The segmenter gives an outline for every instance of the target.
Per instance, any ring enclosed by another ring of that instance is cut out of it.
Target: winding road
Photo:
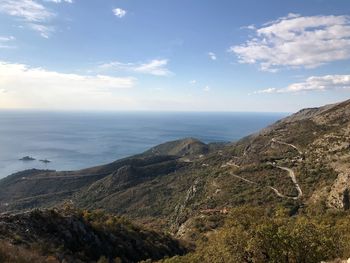
[[[280,166],[276,168],[278,168],[283,170],[288,171],[290,178],[292,178],[292,180],[298,192],[298,195],[296,196],[288,196],[283,194],[274,187],[270,186],[267,186],[267,189],[268,188],[275,192],[276,195],[280,197],[285,198],[296,200],[300,199],[303,195],[303,194],[299,185],[297,181],[296,180],[295,175],[292,169],[285,167],[280,167]],[[235,174],[231,172],[230,175],[237,178],[250,184],[259,185],[258,183],[245,178]]]
[[[280,166],[273,164],[273,166],[277,168],[285,171],[288,172],[288,175],[291,179],[299,195],[295,196],[288,196],[283,194],[277,189],[271,186],[266,187],[274,191],[276,195],[282,198],[284,198],[296,200],[300,199],[303,195],[302,189],[298,183],[296,176],[294,172],[291,168]],[[303,153],[299,148],[292,144],[280,141],[274,138],[272,138],[270,142],[288,146],[292,148],[298,152],[301,157],[303,155]],[[237,175],[230,171],[230,175],[237,178],[250,184],[253,184],[259,186],[259,184],[258,183],[242,177]],[[243,156],[244,156],[248,153],[247,152],[250,147],[250,145],[248,145],[244,150]],[[225,164],[220,167],[224,167],[231,166],[229,162]]]
[[[289,176],[292,180],[298,192],[298,196],[296,197],[291,197],[296,200],[297,199],[301,198],[303,194],[301,188],[298,183],[294,172],[292,169],[286,167],[276,166],[277,168],[287,171]]]
[[[273,139],[272,137],[271,142],[280,144],[292,147],[293,148],[301,155],[304,153],[300,151],[299,148],[292,144],[287,143],[285,142],[279,141],[274,138]]]
[[[246,182],[251,184],[258,185],[258,183],[252,181],[244,178],[235,174],[231,172],[230,175]]]
[[[283,194],[277,189],[271,186],[268,186],[269,189],[273,190],[276,194],[278,196],[282,198],[297,200],[301,198],[303,194],[301,189],[297,181],[294,171],[288,167],[276,166],[276,168],[287,171],[288,173],[288,175],[292,180],[294,184],[297,191],[298,191],[298,195],[294,197],[292,196],[287,196]],[[230,175],[248,183],[253,184],[258,186],[258,183],[255,182],[237,175],[231,172]]]

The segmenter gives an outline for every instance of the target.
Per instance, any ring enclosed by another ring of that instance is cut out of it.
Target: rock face
[[[183,222],[186,215],[184,215],[185,210],[189,203],[194,198],[196,194],[198,189],[198,185],[199,181],[197,179],[191,187],[187,190],[186,195],[183,201],[184,202],[179,203],[175,208],[173,223],[173,226],[171,226],[175,229],[179,229],[180,233],[181,225],[185,222]]]
[[[348,172],[340,173],[331,188],[327,201],[328,202],[328,206],[331,207],[338,209],[345,210],[349,210],[350,202],[349,198],[350,180],[350,171],[346,171]]]

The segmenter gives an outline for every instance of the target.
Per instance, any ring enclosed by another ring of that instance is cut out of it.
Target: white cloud
[[[260,90],[253,92],[253,94],[259,94],[268,93],[272,93],[276,92],[277,89],[275,88],[266,88],[268,89]]]
[[[29,27],[36,31],[40,33],[41,36],[45,38],[49,38],[50,34],[55,31],[53,27],[40,24],[29,24]]]
[[[240,28],[242,29],[255,30],[256,29],[255,25],[251,24],[253,25],[243,26]]]
[[[11,36],[0,36],[0,42],[6,42],[15,40],[15,37]]]
[[[113,9],[113,11],[114,15],[120,18],[124,17],[127,13],[127,11],[123,9],[120,8],[117,8]]]
[[[134,87],[136,80],[130,77],[121,78],[102,75],[89,76],[83,75],[62,73],[41,68],[33,68],[23,64],[0,62],[0,88],[2,92],[0,96],[0,108],[48,108],[85,109],[103,107],[117,107],[121,99],[118,95],[118,91]]]
[[[43,38],[48,38],[54,30],[53,26],[49,25],[50,21],[57,15],[42,4],[44,3],[34,0],[0,0],[0,12],[17,18],[29,28],[38,32]],[[45,0],[45,2],[52,2],[59,3],[63,2],[72,3],[72,0]]]
[[[302,67],[309,68],[313,68],[333,61],[350,59],[350,16],[313,16],[305,17],[295,14],[289,14],[289,15],[267,23],[258,28],[252,26],[248,27],[256,34],[244,44],[231,46],[228,51],[237,55],[240,63],[255,64],[259,64],[262,71],[278,71],[281,67],[294,68],[298,68]]]
[[[168,63],[168,60],[164,59],[155,59],[147,63],[130,63],[112,62],[100,65],[99,68],[101,70],[122,70],[139,73],[148,74],[158,76],[168,76],[172,74],[172,72],[166,67]]]
[[[211,60],[217,60],[217,57],[215,53],[211,52],[209,52],[208,55]]]
[[[205,86],[203,90],[206,92],[208,92],[212,89],[208,86],[206,86],[206,88]]]
[[[145,63],[135,67],[134,70],[137,72],[159,76],[166,76],[171,74],[171,73],[166,67],[168,63],[168,60],[164,59],[160,60],[155,59],[157,60],[153,60],[148,63]]]
[[[41,4],[39,2],[32,0],[0,0],[0,11],[9,15],[17,17],[29,22],[44,22],[55,16],[54,13],[51,12]]]
[[[6,49],[14,48],[16,47],[12,45],[12,43],[15,39],[15,37],[11,36],[0,36],[0,49],[3,48],[8,48]]]
[[[191,85],[194,85],[198,82],[196,80],[192,80],[189,82]]]
[[[312,76],[308,78],[303,82],[294,83],[284,88],[279,89],[275,88],[271,88],[254,92],[254,94],[269,93],[294,93],[306,91],[315,91],[338,90],[350,90],[350,75],[327,75],[323,76]]]

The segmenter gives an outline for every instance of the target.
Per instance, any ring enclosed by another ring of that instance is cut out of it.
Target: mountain
[[[172,218],[186,217],[185,207],[190,205],[191,213],[206,209],[230,207],[242,204],[278,203],[287,201],[295,206],[315,203],[326,202],[326,206],[341,209],[348,206],[346,192],[348,179],[347,152],[349,145],[350,100],[340,103],[319,108],[305,109],[277,122],[257,133],[230,144],[212,147],[192,138],[165,143],[152,148],[142,154],[123,159],[109,164],[78,171],[64,172],[31,170],[12,175],[0,181],[0,191],[1,211],[20,210],[36,207],[49,207],[65,200],[70,200],[83,208],[102,208],[117,214],[127,214],[133,218],[145,217],[168,220]],[[287,196],[297,195],[297,190],[286,169],[281,169],[277,165],[294,169],[304,196],[297,200],[279,197],[270,186]],[[242,178],[250,180],[260,186],[245,182]]]
[[[330,211],[347,212],[350,206],[350,100],[322,107],[302,110],[236,142],[224,144],[205,144],[193,138],[188,138],[162,144],[143,153],[108,164],[77,171],[65,172],[30,170],[12,175],[0,181],[0,211],[5,212],[19,212],[37,208],[51,208],[67,202],[80,209],[101,210],[120,216],[126,216],[135,222],[154,229],[171,232],[175,236],[192,242],[207,239],[213,229],[220,229],[227,224],[227,217],[238,207],[261,207],[268,213],[277,213],[281,208],[290,216],[326,213]]]
[[[170,142],[167,142],[154,147],[144,153],[146,155],[166,155],[183,157],[187,156],[205,154],[209,152],[209,146],[198,140],[193,138],[185,138],[187,139],[178,140]]]

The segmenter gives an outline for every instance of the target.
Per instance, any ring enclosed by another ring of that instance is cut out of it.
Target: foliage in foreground
[[[157,260],[167,257],[187,253],[187,247],[168,235],[149,230],[133,224],[124,218],[119,217],[99,211],[80,211],[67,207],[60,210],[34,210],[30,212],[21,214],[0,216],[0,262],[22,263],[29,262],[69,262],[136,262],[147,259]]]
[[[322,216],[313,216],[301,215],[294,217],[289,217],[284,210],[278,210],[272,215],[268,215],[263,209],[257,208],[237,208],[232,211],[223,228],[219,231],[210,235],[207,240],[200,242],[195,252],[186,255],[181,257],[179,256],[161,261],[164,263],[201,262],[213,262],[234,263],[238,262],[257,263],[263,262],[280,263],[311,263],[350,257],[350,215],[341,213],[334,214],[330,213]]]
[[[0,262],[5,263],[28,263],[32,262],[39,263],[58,263],[59,261],[53,257],[51,256],[41,256],[37,251],[30,249],[30,250],[20,246],[16,246],[5,241],[1,241],[0,244]]]

